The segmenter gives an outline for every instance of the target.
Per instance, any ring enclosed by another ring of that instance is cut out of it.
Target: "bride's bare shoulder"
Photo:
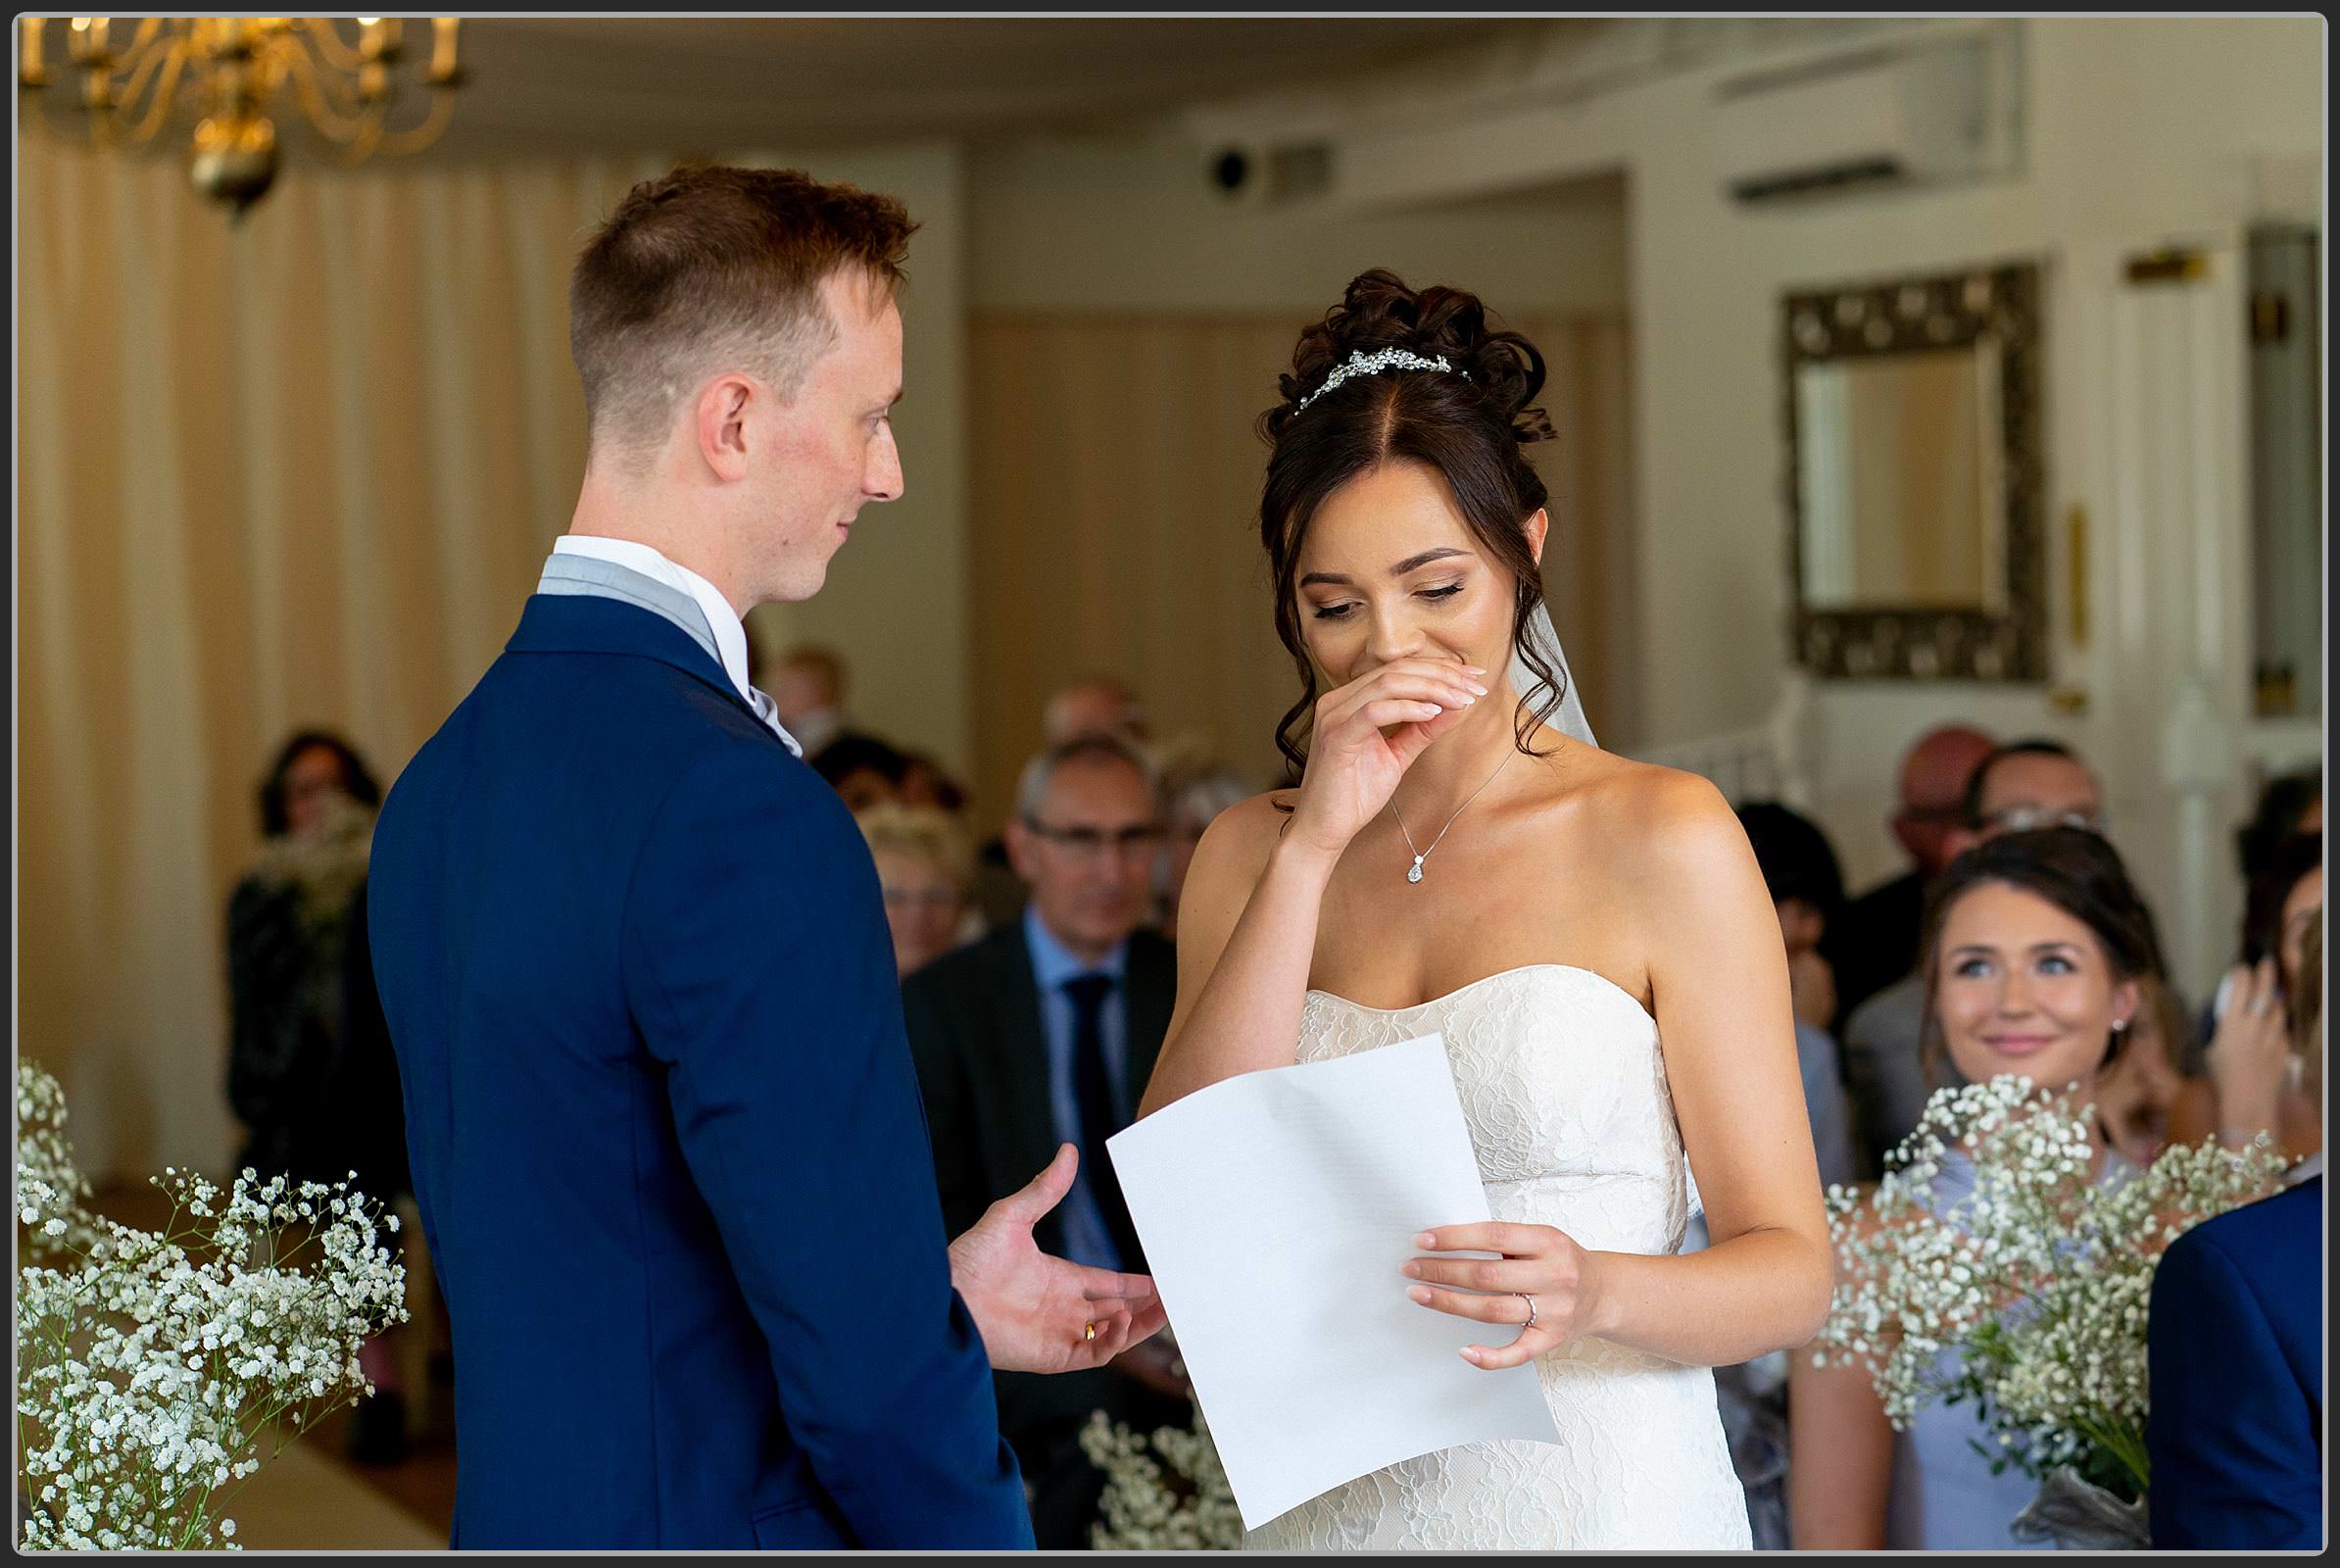
[[[1744,836],[1731,806],[1713,782],[1699,774],[1580,747],[1560,771],[1571,780],[1557,798],[1588,832],[1584,835],[1637,871],[1660,869],[1671,863],[1689,870],[1711,861],[1713,856],[1745,854]]]
[[[1703,775],[1628,758],[1570,741],[1563,752],[1553,758],[1557,800],[1610,827],[1662,831],[1696,828],[1725,818],[1735,823],[1735,815],[1719,789]]]
[[[1302,792],[1295,789],[1272,789],[1266,794],[1240,801],[1212,818],[1194,851],[1194,867],[1186,874],[1193,878],[1234,878],[1248,890],[1268,861],[1268,855],[1292,818],[1292,807]]]

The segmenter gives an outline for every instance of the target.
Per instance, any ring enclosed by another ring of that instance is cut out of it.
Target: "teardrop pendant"
[[[1419,883],[1424,878],[1423,859],[1422,856],[1417,856],[1407,874],[1407,880],[1411,883]]]

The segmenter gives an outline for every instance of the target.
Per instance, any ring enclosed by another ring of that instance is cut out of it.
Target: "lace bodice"
[[[1313,1062],[1442,1032],[1493,1219],[1555,1226],[1589,1250],[1670,1254],[1681,1247],[1686,1222],[1684,1166],[1655,1022],[1633,998],[1597,973],[1566,965],[1540,964],[1506,970],[1412,1008],[1379,1009],[1312,990],[1303,1010],[1297,1059]],[[1535,1363],[1563,1439],[1559,1444],[1504,1442],[1464,1446],[1406,1460],[1310,1500],[1248,1535],[1251,1549],[1532,1549],[1744,1547],[1750,1544],[1744,1497],[1729,1458],[1711,1373],[1597,1340],[1578,1340]]]

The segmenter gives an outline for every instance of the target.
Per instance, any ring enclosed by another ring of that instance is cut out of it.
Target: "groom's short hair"
[[[859,270],[882,300],[901,285],[908,239],[916,228],[900,200],[848,185],[823,183],[799,171],[684,164],[662,177],[637,184],[584,247],[573,269],[570,289],[570,346],[586,399],[589,445],[640,456],[662,444],[679,401],[708,375],[728,367],[749,369],[791,399],[838,332],[819,292],[825,278],[844,270]]]

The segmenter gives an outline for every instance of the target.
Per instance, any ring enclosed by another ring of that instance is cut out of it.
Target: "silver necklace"
[[[1395,803],[1394,794],[1390,797],[1389,808],[1413,856],[1413,863],[1405,875],[1409,884],[1423,881],[1425,859],[1434,851],[1462,812],[1500,773],[1513,753],[1507,751],[1495,770],[1457,808],[1427,850],[1416,849]]]

